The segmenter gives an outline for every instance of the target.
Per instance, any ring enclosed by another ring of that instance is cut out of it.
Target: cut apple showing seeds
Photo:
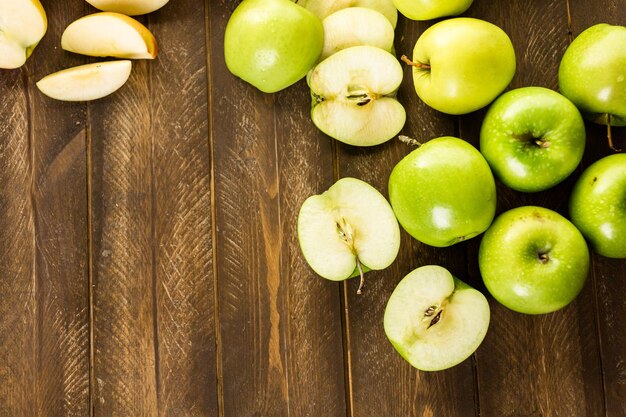
[[[54,99],[65,101],[85,101],[99,99],[112,93],[118,89],[126,82],[130,75],[132,65],[130,60],[121,60],[89,64],[70,68],[51,74],[43,78],[36,84],[42,93]]]
[[[321,61],[340,50],[355,46],[364,45],[368,45],[377,47],[389,52],[393,49],[394,31],[393,27],[383,15],[375,10],[361,7],[349,7],[338,11],[330,15],[323,20],[324,32],[324,45],[321,57]]]
[[[169,2],[169,0],[87,0],[91,5],[100,10],[108,12],[115,12],[124,14],[130,16],[141,15],[153,12],[159,9]]]
[[[458,364],[468,358],[480,345],[486,334],[490,319],[490,311],[488,302],[483,294],[454,277],[449,271],[440,266],[428,265],[416,269],[403,278],[392,293],[386,308],[384,318],[384,326],[387,337],[401,356],[417,369],[425,371],[436,371],[446,369]]]
[[[363,282],[363,273],[369,270],[380,270],[389,266],[395,259],[399,251],[400,239],[399,225],[387,200],[374,188],[365,182],[354,178],[342,178],[322,194],[309,197],[303,204],[300,210],[298,220],[298,238],[304,257],[313,270],[322,277],[334,281],[343,281],[356,275],[361,277],[360,293]]]
[[[119,13],[103,12],[89,15],[75,21],[66,28],[61,39],[62,48],[68,51],[89,56],[104,57],[112,57],[132,59],[154,59],[157,54],[157,42],[153,35],[144,25],[132,18]]]
[[[314,123],[321,131],[342,142],[357,146],[373,146],[385,142],[398,134],[403,127],[406,119],[405,108],[394,98],[402,80],[403,72],[398,60],[390,53],[372,46],[355,46],[340,51],[327,58],[310,72],[308,79],[313,98],[311,115]]]
[[[46,32],[47,28],[47,20],[45,12],[43,8],[38,0],[0,0],[0,68],[9,69],[14,69],[23,65],[34,49]]]

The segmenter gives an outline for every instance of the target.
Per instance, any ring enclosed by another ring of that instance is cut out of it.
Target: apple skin
[[[322,24],[318,17],[304,8],[288,0],[243,0],[230,17],[225,31],[224,48],[226,64],[231,72],[266,93],[279,91],[293,84],[305,76],[315,64],[322,51],[324,37]]]
[[[486,161],[476,148],[463,140],[452,137],[441,137],[427,142],[401,160],[394,168],[389,179],[389,194],[391,205],[402,227],[414,238],[428,245],[438,247],[446,247],[471,238],[485,231],[489,226],[494,218],[496,206],[496,193],[494,177]]]
[[[410,19],[419,21],[436,19],[447,16],[456,16],[466,11],[471,5],[474,0],[394,0],[394,4],[400,13]]]
[[[416,42],[413,53],[413,70],[413,80],[417,94],[427,105],[441,112],[456,115],[467,114],[486,106],[498,96],[509,84],[513,78],[516,68],[515,53],[510,39],[504,31],[497,26],[482,20],[470,18],[454,18],[439,22],[425,31]],[[430,66],[427,69],[418,65]]]
[[[525,206],[510,210],[497,217],[482,239],[479,249],[479,268],[486,287],[496,300],[511,310],[527,314],[545,314],[561,309],[571,302],[579,293],[583,287],[589,270],[589,251],[583,236],[577,228],[563,216],[546,208],[531,206]]]
[[[506,185],[515,190],[525,192],[538,192],[552,187],[563,181],[576,169],[582,158],[585,146],[585,128],[583,120],[578,110],[568,99],[553,91],[542,87],[526,87],[507,92],[498,98],[490,107],[483,122],[480,135],[480,150],[490,165],[495,175]]]
[[[626,27],[603,24],[598,24],[583,31],[571,44],[566,51],[561,61],[558,75],[560,91],[578,107],[586,118],[596,123],[604,125],[608,124],[610,114],[610,126],[626,126]]]
[[[613,154],[597,161],[585,170],[573,188],[569,207],[571,220],[588,240],[593,250],[603,256],[611,258],[626,258],[626,154]]]

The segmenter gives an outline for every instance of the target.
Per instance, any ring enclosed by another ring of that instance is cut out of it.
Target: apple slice
[[[326,134],[347,144],[359,146],[373,146],[384,142],[395,136],[403,128],[406,118],[405,108],[394,98],[402,80],[403,72],[398,60],[388,52],[372,46],[355,46],[340,51],[332,55],[322,62],[310,72],[308,79],[313,99],[311,116],[315,125]]]
[[[124,14],[130,16],[141,15],[153,12],[159,9],[169,2],[169,0],[88,0],[86,1],[96,8],[108,12],[115,12]]]
[[[48,75],[42,79],[36,84],[42,93],[54,99],[66,101],[85,101],[98,99],[110,94],[117,90],[126,82],[130,75],[132,65],[130,60],[123,60],[121,61],[114,61],[94,63],[70,68]]]
[[[403,278],[392,293],[386,308],[384,318],[384,326],[387,337],[401,356],[417,369],[425,371],[436,371],[449,368],[460,363],[469,357],[480,345],[486,334],[490,319],[490,311],[488,302],[483,294],[453,276],[443,266],[427,265],[416,269]]]
[[[47,29],[47,18],[44,9],[38,0],[0,0],[0,68],[9,69],[14,69],[23,65],[41,39],[42,39]]]
[[[323,20],[324,34],[324,45],[320,60],[324,59],[340,50],[353,46],[366,45],[374,46],[382,49],[388,52],[392,52],[394,37],[394,28],[386,18],[382,14],[375,10],[361,7],[350,7],[340,10],[330,15]]]
[[[61,39],[62,48],[68,51],[90,56],[103,57],[113,57],[133,59],[155,59],[158,49],[156,40],[150,31],[138,21],[121,13],[103,12],[89,15],[76,20],[65,29]]]
[[[360,293],[364,281],[363,274],[366,270],[380,270],[389,266],[395,259],[399,251],[400,239],[399,225],[388,202],[375,188],[360,180],[353,178],[342,178],[322,194],[309,197],[302,205],[298,218],[298,238],[303,255],[313,270],[322,277],[334,281],[341,281],[355,276],[355,270],[362,280],[357,293]]]
[[[372,9],[377,11],[384,15],[389,21],[394,29],[397,23],[397,10],[392,0],[296,0],[296,3],[306,8],[318,16],[322,20],[339,10],[351,7],[362,7]]]

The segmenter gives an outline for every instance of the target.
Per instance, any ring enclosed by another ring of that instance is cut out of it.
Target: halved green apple
[[[43,94],[55,99],[65,101],[86,101],[101,98],[112,93],[118,89],[128,80],[132,65],[130,60],[121,60],[119,61],[100,62],[69,68],[49,75],[40,80],[36,85]]]
[[[14,69],[23,65],[34,49],[46,32],[47,28],[47,18],[44,9],[38,0],[0,0],[0,68],[9,69]]]
[[[350,7],[340,10],[330,15],[323,20],[324,34],[324,45],[320,60],[324,59],[340,50],[353,46],[366,45],[374,46],[382,49],[388,52],[392,52],[394,37],[394,28],[386,18],[379,12],[375,10],[362,7]]]
[[[372,9],[378,11],[386,17],[395,29],[397,22],[397,10],[392,0],[296,0],[296,3],[306,8],[318,16],[322,20],[339,10],[351,7],[362,7]]]
[[[490,311],[488,302],[483,294],[456,278],[442,266],[428,265],[416,269],[403,278],[392,293],[386,308],[384,318],[384,326],[387,337],[401,356],[417,369],[425,371],[434,371],[446,369],[456,365],[468,358],[480,345],[486,334],[490,319]]]
[[[157,10],[167,4],[169,0],[87,0],[88,3],[100,10],[110,12],[116,12],[131,16],[147,14]]]
[[[300,209],[297,226],[299,243],[304,257],[313,270],[322,277],[334,281],[343,281],[356,275],[361,277],[360,293],[364,279],[363,274],[368,270],[380,270],[388,267],[395,259],[398,253],[400,244],[400,232],[398,223],[388,202],[377,190],[365,182],[358,179],[346,177],[339,180],[324,193],[307,198]]]
[[[311,117],[315,125],[326,134],[342,142],[357,146],[374,146],[389,140],[401,131],[406,120],[405,108],[396,100],[395,96],[403,77],[401,65],[393,55],[379,48],[371,46],[354,46],[337,52],[323,61],[310,72],[307,78],[313,97]]]

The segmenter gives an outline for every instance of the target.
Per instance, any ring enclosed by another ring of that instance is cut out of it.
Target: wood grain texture
[[[491,298],[492,318],[489,332],[477,354],[478,383],[480,387],[479,399],[481,416],[533,416],[538,415],[603,416],[602,388],[598,350],[596,341],[597,329],[590,317],[594,317],[592,287],[588,284],[574,303],[559,312],[540,316],[527,316],[510,311]],[[526,3],[498,1],[491,4],[477,3],[471,9],[471,15],[487,20],[503,28],[510,36],[516,49],[517,72],[511,88],[537,85],[557,89],[558,64],[568,43],[567,13],[566,4],[561,1],[531,1]],[[545,206],[566,215],[567,200],[574,179],[568,179],[557,187],[542,193],[526,194],[513,191],[498,183],[498,212],[525,205]],[[460,126],[464,136],[477,146],[481,119],[484,113],[480,111],[480,117],[464,117]],[[470,275],[478,278],[477,245],[470,247],[468,269]]]

